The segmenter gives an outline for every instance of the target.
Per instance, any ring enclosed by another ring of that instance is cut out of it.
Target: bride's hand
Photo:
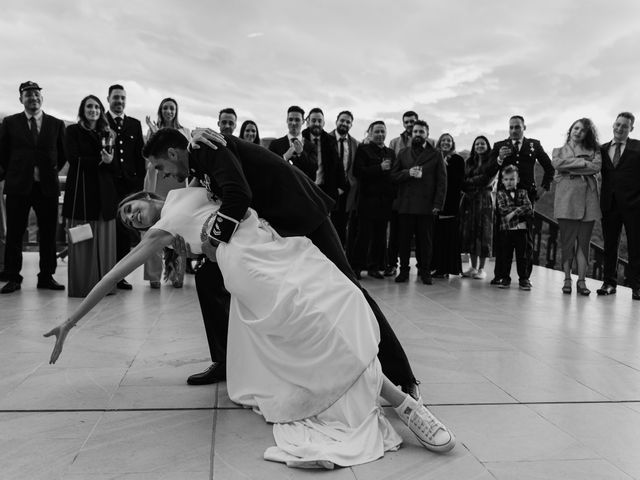
[[[224,137],[219,133],[209,128],[202,128],[198,127],[191,132],[192,138],[189,145],[192,150],[199,149],[200,147],[199,143],[206,145],[215,150],[218,148],[215,144],[216,143],[226,147],[227,142]]]
[[[50,364],[54,364],[57,360],[62,350],[63,345],[67,335],[70,330],[74,325],[68,320],[67,320],[43,335],[45,337],[56,336],[56,342],[50,358]]]

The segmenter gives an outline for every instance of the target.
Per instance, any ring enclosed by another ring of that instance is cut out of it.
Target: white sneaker
[[[485,273],[484,269],[479,269],[473,276],[474,279],[485,279],[486,277],[486,271]]]
[[[432,451],[439,452],[447,452],[454,448],[455,444],[455,437],[421,402],[407,396],[401,405],[395,408],[396,411],[400,418],[416,436],[421,444],[426,448]]]
[[[462,275],[464,277],[471,278],[469,277],[474,277],[478,272],[478,270],[472,267],[470,267],[470,268],[463,272]]]

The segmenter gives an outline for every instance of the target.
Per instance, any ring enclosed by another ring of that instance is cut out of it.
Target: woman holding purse
[[[586,117],[575,121],[568,131],[565,145],[554,149],[552,155],[552,165],[556,169],[555,182],[554,214],[558,220],[562,255],[562,265],[565,276],[562,292],[569,295],[572,290],[571,269],[575,258],[577,264],[578,278],[576,285],[577,293],[586,296],[590,294],[585,282],[586,273],[589,262],[590,240],[595,221],[601,218],[599,202],[598,184],[596,176],[601,170],[602,161],[596,131],[592,121]]]
[[[63,209],[63,216],[66,220],[67,229],[71,231],[68,248],[68,296],[73,297],[85,297],[93,287],[116,263],[116,251],[115,220],[118,202],[114,181],[113,154],[112,150],[115,134],[110,130],[103,105],[96,95],[89,95],[82,100],[78,112],[78,123],[68,126],[66,130],[67,156],[69,168],[65,189]],[[78,230],[82,231],[79,242],[73,233]],[[81,225],[89,225],[77,229]],[[89,237],[88,227],[91,232]]]

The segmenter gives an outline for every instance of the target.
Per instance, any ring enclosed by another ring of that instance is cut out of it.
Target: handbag
[[[84,214],[85,218],[83,223],[67,228],[66,229],[68,236],[68,243],[75,244],[93,238],[93,233],[90,225],[86,219],[86,200],[85,196],[86,192],[85,187],[85,181],[84,172],[82,172],[83,182],[83,196]],[[76,199],[77,199],[79,175],[77,175],[75,184],[74,199],[72,209],[71,221],[73,222],[75,215]],[[80,163],[78,163],[78,174],[80,171]]]

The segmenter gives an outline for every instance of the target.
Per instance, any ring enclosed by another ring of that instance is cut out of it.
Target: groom
[[[208,137],[221,144],[217,147],[203,139],[204,146],[189,151],[188,142],[178,130],[167,128],[155,132],[144,147],[143,154],[158,171],[183,181],[190,176],[197,178],[221,204],[210,232],[203,232],[203,247],[209,257],[213,258],[217,245],[228,242],[250,206],[282,236],[306,236],[355,284],[361,287],[349,265],[338,236],[328,216],[334,202],[298,169],[292,166],[277,155],[257,145],[240,140],[230,135]],[[218,264],[207,260],[196,274],[196,285],[213,364],[204,372],[189,377],[188,384],[209,384],[226,379],[226,348],[229,308],[229,295],[224,288],[224,283]],[[362,289],[365,296],[377,319],[380,330],[379,358],[383,371],[391,381],[416,398],[419,394],[417,383],[403,349],[385,317],[373,299]]]

